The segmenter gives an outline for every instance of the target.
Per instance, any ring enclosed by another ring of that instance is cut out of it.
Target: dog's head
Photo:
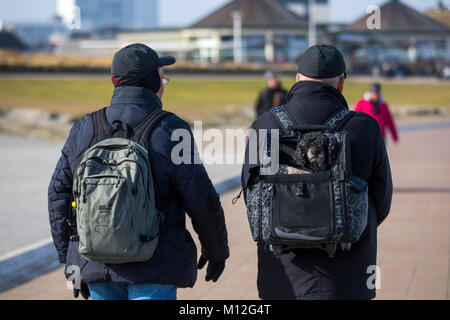
[[[298,145],[294,157],[295,163],[300,166],[301,169],[313,172],[324,171],[330,169],[335,160],[337,152],[337,143],[334,137],[330,137],[320,132],[312,132],[304,135]]]

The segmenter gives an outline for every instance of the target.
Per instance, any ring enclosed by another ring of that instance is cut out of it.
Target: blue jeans
[[[92,300],[176,300],[177,287],[173,285],[147,284],[128,285],[106,282],[104,283],[96,283],[88,284]]]

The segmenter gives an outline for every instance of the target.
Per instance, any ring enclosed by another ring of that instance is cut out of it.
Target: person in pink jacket
[[[377,120],[381,129],[383,136],[386,140],[387,136],[386,127],[390,132],[394,141],[398,142],[399,138],[395,124],[387,104],[384,99],[381,93],[381,88],[380,84],[376,83],[371,85],[369,92],[365,92],[364,98],[358,101],[354,110],[356,112],[362,112],[367,114],[371,116]]]

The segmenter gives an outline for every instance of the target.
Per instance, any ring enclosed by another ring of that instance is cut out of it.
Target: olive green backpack
[[[81,256],[90,261],[113,264],[145,261],[151,258],[158,242],[163,216],[155,207],[155,195],[148,150],[148,136],[155,125],[170,113],[157,109],[152,112],[138,125],[134,128],[130,128],[125,122],[117,120],[110,125],[106,118],[106,108],[91,114],[94,126],[94,134],[89,148],[85,153],[75,172],[73,182],[73,195],[71,225],[75,231],[71,237],[71,241],[79,241],[79,252]]]

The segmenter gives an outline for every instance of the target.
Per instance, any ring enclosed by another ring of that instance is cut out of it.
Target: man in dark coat
[[[268,110],[279,105],[283,102],[287,95],[287,91],[281,87],[281,83],[278,76],[272,71],[268,71],[264,76],[266,83],[267,87],[260,92],[257,99],[255,106],[255,111],[258,117]]]
[[[195,144],[189,124],[175,115],[169,115],[159,122],[149,134],[149,143],[148,148],[155,188],[156,208],[165,214],[165,218],[157,246],[151,260],[142,262],[119,264],[105,264],[87,261],[81,257],[78,251],[78,242],[70,241],[69,213],[74,173],[90,143],[93,133],[92,115],[88,114],[76,123],[71,130],[51,180],[48,192],[48,201],[52,236],[61,262],[66,264],[65,274],[68,279],[74,271],[73,266],[77,266],[81,272],[81,293],[85,296],[91,295],[96,299],[175,299],[177,287],[192,287],[197,279],[197,254],[196,247],[190,234],[185,227],[185,212],[189,215],[202,247],[202,253],[198,267],[202,268],[208,260],[206,280],[217,281],[223,270],[229,253],[224,215],[220,200],[202,164],[174,164],[171,160],[171,151],[178,141],[171,141],[172,133],[178,129],[183,129],[190,134],[191,145]],[[110,105],[106,110],[107,121],[111,124],[114,120],[121,120],[133,128],[156,108],[162,108],[161,98],[168,80],[164,75],[162,67],[174,63],[175,59],[171,57],[158,57],[157,53],[145,45],[135,44],[123,48],[115,55],[111,70],[115,88]],[[75,289],[74,295],[78,295],[79,291]]]
[[[357,113],[345,123],[342,129],[348,131],[350,140],[352,170],[354,175],[366,180],[369,185],[369,210],[367,226],[359,241],[353,244],[349,253],[338,250],[333,258],[329,258],[325,251],[318,249],[296,249],[282,254],[279,259],[262,243],[258,243],[258,275],[257,284],[260,297],[264,299],[371,299],[375,297],[374,275],[376,268],[377,240],[377,228],[387,216],[390,209],[392,194],[392,183],[389,162],[382,134],[376,120],[364,113]],[[314,46],[307,50],[300,60],[296,83],[291,89],[285,102],[286,109],[299,125],[305,124],[318,125],[322,124],[339,110],[349,109],[347,103],[342,94],[345,78],[345,63],[339,51],[331,46]],[[270,111],[260,116],[253,124],[253,129],[279,129],[281,137],[283,134],[280,127]],[[246,159],[242,173],[242,186],[246,186],[255,165],[248,164],[249,152],[247,148]]]

